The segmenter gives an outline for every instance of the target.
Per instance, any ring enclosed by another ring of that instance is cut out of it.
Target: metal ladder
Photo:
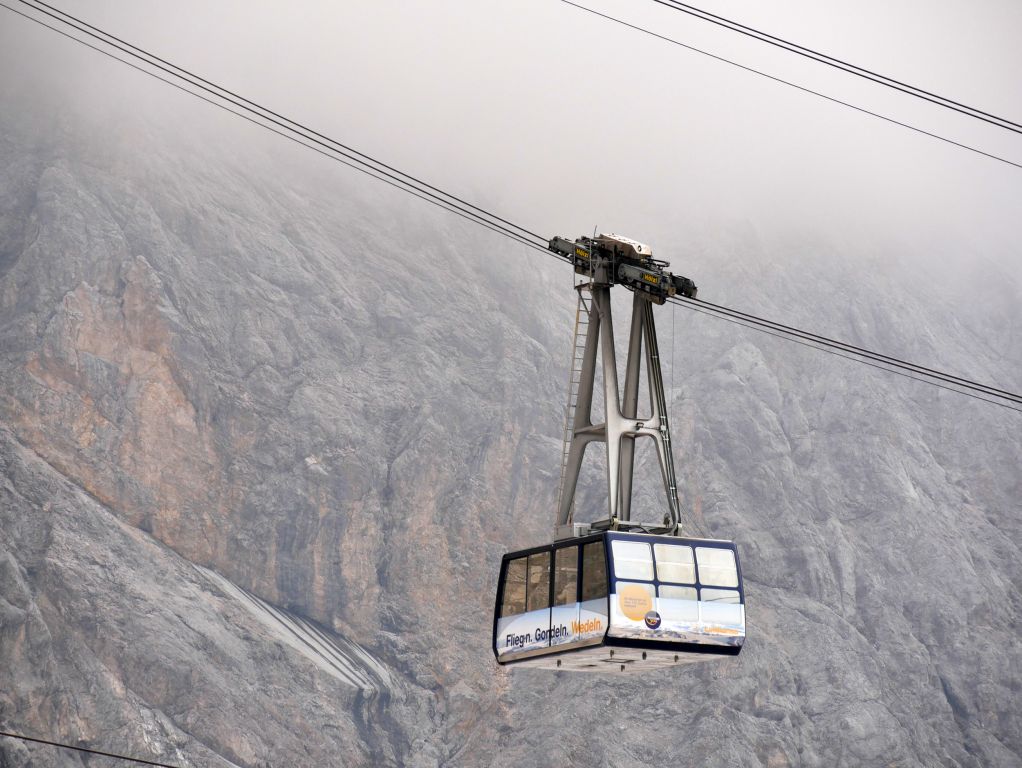
[[[576,286],[578,297],[572,347],[572,356],[568,388],[568,404],[566,408],[560,479],[557,500],[559,509],[562,500],[566,479],[569,454],[574,434],[575,413],[577,406],[579,390],[582,377],[582,364],[589,326],[590,306],[583,294],[583,285]],[[575,507],[573,499],[567,522],[572,522]]]

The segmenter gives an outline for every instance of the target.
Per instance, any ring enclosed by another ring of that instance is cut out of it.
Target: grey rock
[[[71,119],[39,131],[35,118],[4,113],[0,147],[0,600],[0,723],[27,733],[190,765],[635,765],[659,762],[729,766],[1022,765],[1020,627],[1022,442],[1017,415],[676,309],[658,311],[688,531],[738,540],[748,587],[749,642],[741,657],[649,678],[587,677],[497,669],[488,646],[495,574],[501,552],[542,541],[552,524],[571,313],[570,276],[482,231],[363,181],[320,173],[311,161],[255,161],[136,127],[143,147],[112,146]],[[1009,387],[1022,379],[1022,290],[1005,275],[919,273],[910,261],[880,262],[864,273],[840,243],[826,259],[809,260],[805,242],[763,239],[739,225],[657,245],[714,300]],[[74,754],[2,739],[0,765],[84,765]],[[658,510],[656,469],[642,450],[637,510]],[[602,471],[592,466],[583,478],[580,515],[601,515]],[[947,300],[961,284],[975,285],[983,304],[952,313]]]

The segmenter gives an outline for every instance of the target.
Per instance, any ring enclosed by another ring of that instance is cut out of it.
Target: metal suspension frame
[[[574,350],[565,436],[565,446],[557,508],[556,529],[559,538],[576,534],[573,524],[574,498],[586,447],[593,441],[607,444],[608,520],[590,524],[592,528],[644,528],[652,532],[677,534],[680,527],[680,509],[661,366],[651,302],[636,292],[633,298],[623,397],[619,388],[615,342],[609,285],[597,280],[575,286],[579,296],[574,347],[577,351],[581,316],[585,308],[588,322],[580,368],[575,364],[580,360]],[[655,441],[668,508],[663,520],[653,524],[631,525],[635,439],[647,436]],[[604,394],[604,419],[602,423],[592,423],[597,357],[601,357]],[[637,414],[642,351],[645,355],[651,416],[639,418]],[[583,291],[590,294],[588,305],[582,298]]]

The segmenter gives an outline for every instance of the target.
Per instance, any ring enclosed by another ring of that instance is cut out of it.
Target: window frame
[[[499,609],[496,614],[501,618],[514,615],[520,615],[526,612],[528,589],[528,555],[513,558],[506,560],[503,564],[500,582],[500,589],[498,595],[498,601]],[[522,603],[522,609],[520,613],[506,612],[509,581],[509,577],[513,565],[520,562],[524,564],[524,580],[522,583],[523,590]]]
[[[563,540],[537,547],[505,553],[502,557],[498,577],[492,626],[492,648],[496,655],[497,629],[500,621],[510,615],[521,614],[503,614],[503,601],[506,588],[507,573],[510,563],[517,559],[540,553],[548,553],[553,564],[556,551],[565,548],[576,547],[578,555],[576,585],[576,603],[582,603],[582,579],[578,577],[585,573],[582,556],[584,546],[598,542],[603,545],[602,562],[604,577],[604,594],[586,601],[604,600],[604,616],[610,616],[609,600],[612,589],[612,582],[605,531],[586,536]],[[548,583],[552,594],[554,583],[554,568],[551,566]],[[554,606],[550,605],[545,609],[548,613],[547,624],[549,628]],[[517,654],[498,656],[498,662],[501,658],[514,659]],[[530,651],[527,655],[534,655],[537,651]]]
[[[615,540],[627,540],[648,543],[653,557],[654,577],[650,582],[635,578],[618,578],[612,566],[609,571],[610,591],[616,593],[618,581],[627,582],[650,583],[656,586],[656,597],[660,598],[660,586],[677,587],[695,587],[697,596],[701,596],[701,591],[704,586],[710,589],[726,589],[737,592],[739,596],[739,604],[744,605],[746,598],[740,560],[735,543],[722,540],[714,540],[680,537],[664,537],[626,532],[607,532],[606,537],[607,541],[606,550],[610,559],[612,551],[611,542]],[[656,543],[688,546],[692,548],[696,582],[687,584],[660,580],[654,546]],[[735,588],[713,584],[703,584],[700,578],[697,549],[698,547],[731,551],[734,560],[738,584]]]
[[[606,587],[606,594],[589,599],[609,599],[613,579],[610,573],[610,565],[607,545],[604,531],[586,536],[568,539],[541,546],[506,553],[502,556],[495,599],[495,607],[494,614],[495,620],[512,614],[503,614],[503,600],[506,589],[507,573],[511,562],[536,554],[549,553],[553,562],[557,550],[576,546],[578,554],[576,588],[576,602],[582,602],[582,584],[584,572],[583,550],[586,545],[597,543],[603,544],[603,565]],[[550,583],[551,595],[554,585],[554,568],[550,567]]]
[[[556,553],[559,549],[577,547],[576,603],[583,603],[601,599],[605,601],[605,616],[610,616],[610,595],[616,592],[618,579],[613,570],[611,556],[611,542],[616,539],[629,539],[650,544],[654,563],[654,578],[651,582],[638,579],[620,579],[620,581],[652,584],[655,588],[654,594],[660,600],[660,586],[679,587],[691,586],[701,591],[703,585],[699,579],[698,558],[696,558],[696,584],[684,585],[673,582],[660,582],[656,568],[656,557],[652,545],[658,538],[663,543],[669,543],[731,550],[733,554],[738,578],[738,586],[739,604],[745,605],[746,598],[740,557],[734,542],[681,537],[664,537],[613,531],[602,531],[585,536],[568,539],[537,547],[505,553],[502,557],[499,571],[492,625],[493,649],[496,654],[497,628],[499,621],[510,614],[503,614],[503,601],[506,588],[507,571],[511,561],[537,553],[548,553],[551,559],[551,566],[548,580],[551,603],[546,609],[550,618],[553,610],[552,599],[553,595]],[[585,571],[583,554],[585,546],[597,543],[602,544],[605,594],[584,602],[582,588]],[[511,654],[500,658],[514,660],[519,655]],[[709,588],[722,588],[717,585],[705,585]],[[539,652],[530,651],[529,656]]]

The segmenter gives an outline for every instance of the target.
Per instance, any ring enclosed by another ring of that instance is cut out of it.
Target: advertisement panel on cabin
[[[544,649],[554,646],[600,641],[607,631],[606,599],[602,599],[553,607],[501,618],[497,626],[496,649],[498,656]]]
[[[611,611],[610,636],[620,638],[736,646],[743,645],[745,634],[745,618],[744,605],[733,603],[713,603],[704,601],[659,597],[655,597],[652,584],[618,583],[616,590],[610,597]]]

